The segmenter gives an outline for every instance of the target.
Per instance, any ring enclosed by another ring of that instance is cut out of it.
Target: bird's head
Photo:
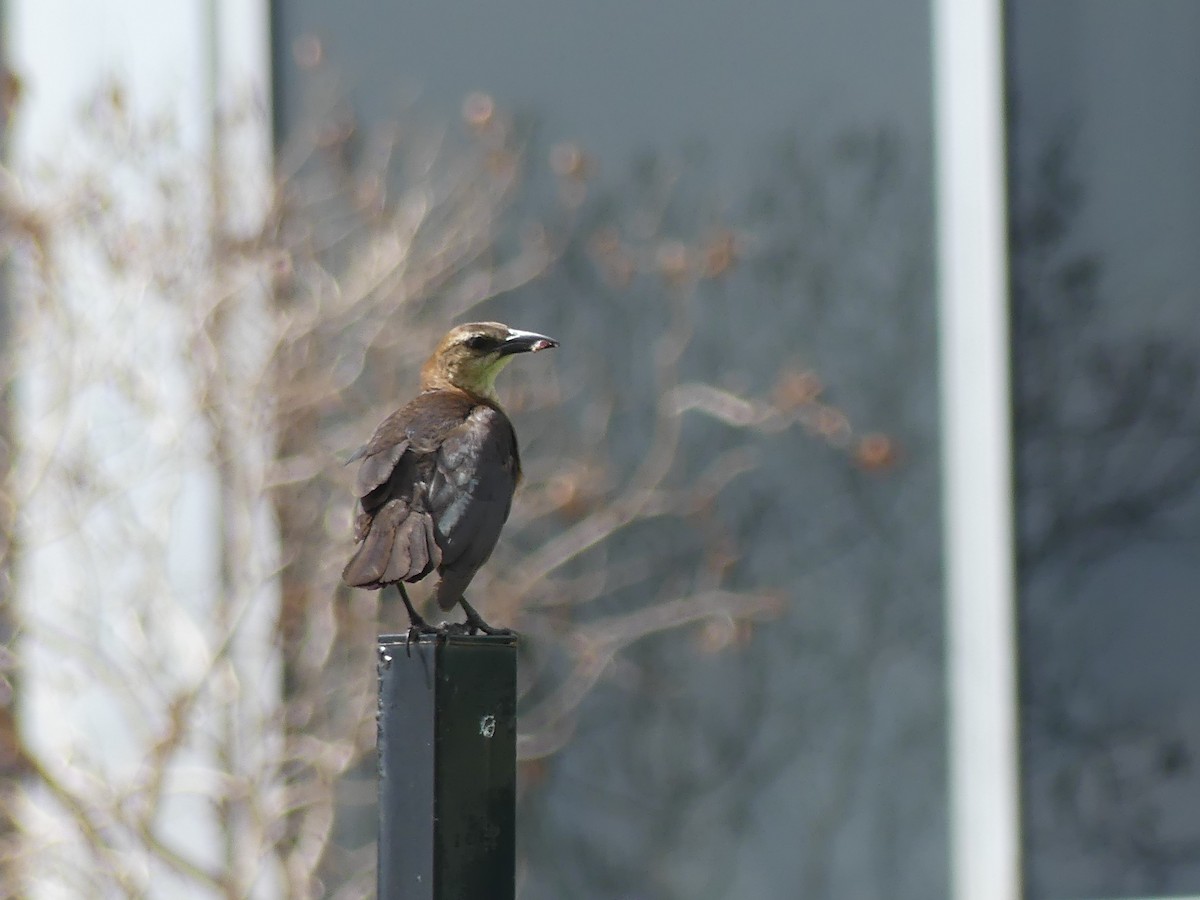
[[[496,322],[469,323],[455,327],[446,334],[422,369],[422,384],[424,388],[454,387],[484,398],[494,399],[494,379],[515,354],[540,351],[558,346],[558,342],[541,334],[518,330]]]

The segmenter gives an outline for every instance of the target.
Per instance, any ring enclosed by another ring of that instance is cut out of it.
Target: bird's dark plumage
[[[462,594],[491,554],[510,511],[513,494],[521,476],[518,444],[512,425],[494,397],[492,382],[511,354],[557,346],[551,339],[494,323],[476,323],[451,330],[422,371],[422,392],[381,424],[369,442],[351,458],[360,461],[354,488],[361,507],[354,526],[357,549],[342,575],[348,585],[370,589],[420,580],[436,569],[440,578],[435,597],[443,611],[462,601],[471,625],[474,614]]]
[[[399,581],[416,582],[436,568],[442,569],[437,598],[442,609],[452,609],[473,576],[491,554],[510,509],[513,492],[521,474],[516,436],[506,415],[495,406],[458,391],[436,390],[424,392],[386,420],[364,450],[355,488],[362,510],[356,522],[356,540],[363,542],[343,574],[348,584],[373,589]]]

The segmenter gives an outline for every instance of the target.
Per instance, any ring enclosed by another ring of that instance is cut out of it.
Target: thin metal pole
[[[379,697],[378,732],[379,789],[378,900],[513,900],[515,893],[516,644],[515,636],[421,636],[409,642],[406,635],[381,635],[378,648]]]
[[[1010,364],[1007,158],[1004,17],[1003,0],[937,0],[933,3],[940,344],[946,627],[946,662],[949,696],[951,881],[954,900],[1015,900],[1023,896],[1019,804],[1020,790],[1017,702]]]

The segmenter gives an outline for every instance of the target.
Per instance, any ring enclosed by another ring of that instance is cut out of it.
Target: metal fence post
[[[516,636],[423,636],[406,645],[407,635],[382,635],[378,642],[379,678],[378,745],[379,779],[378,900],[513,900],[515,892]]]

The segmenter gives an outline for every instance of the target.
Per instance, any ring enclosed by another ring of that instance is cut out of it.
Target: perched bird
[[[435,632],[415,610],[403,585],[421,580],[436,569],[440,579],[434,594],[442,611],[460,604],[466,613],[465,630],[496,633],[465,599],[464,590],[492,553],[507,517],[521,471],[516,435],[494,392],[495,377],[516,354],[557,347],[557,341],[543,335],[514,329],[496,322],[464,324],[448,331],[421,370],[420,394],[381,423],[370,440],[348,460],[361,460],[354,486],[361,508],[355,524],[356,551],[342,573],[349,586],[375,589],[395,584],[404,602],[414,631]]]

